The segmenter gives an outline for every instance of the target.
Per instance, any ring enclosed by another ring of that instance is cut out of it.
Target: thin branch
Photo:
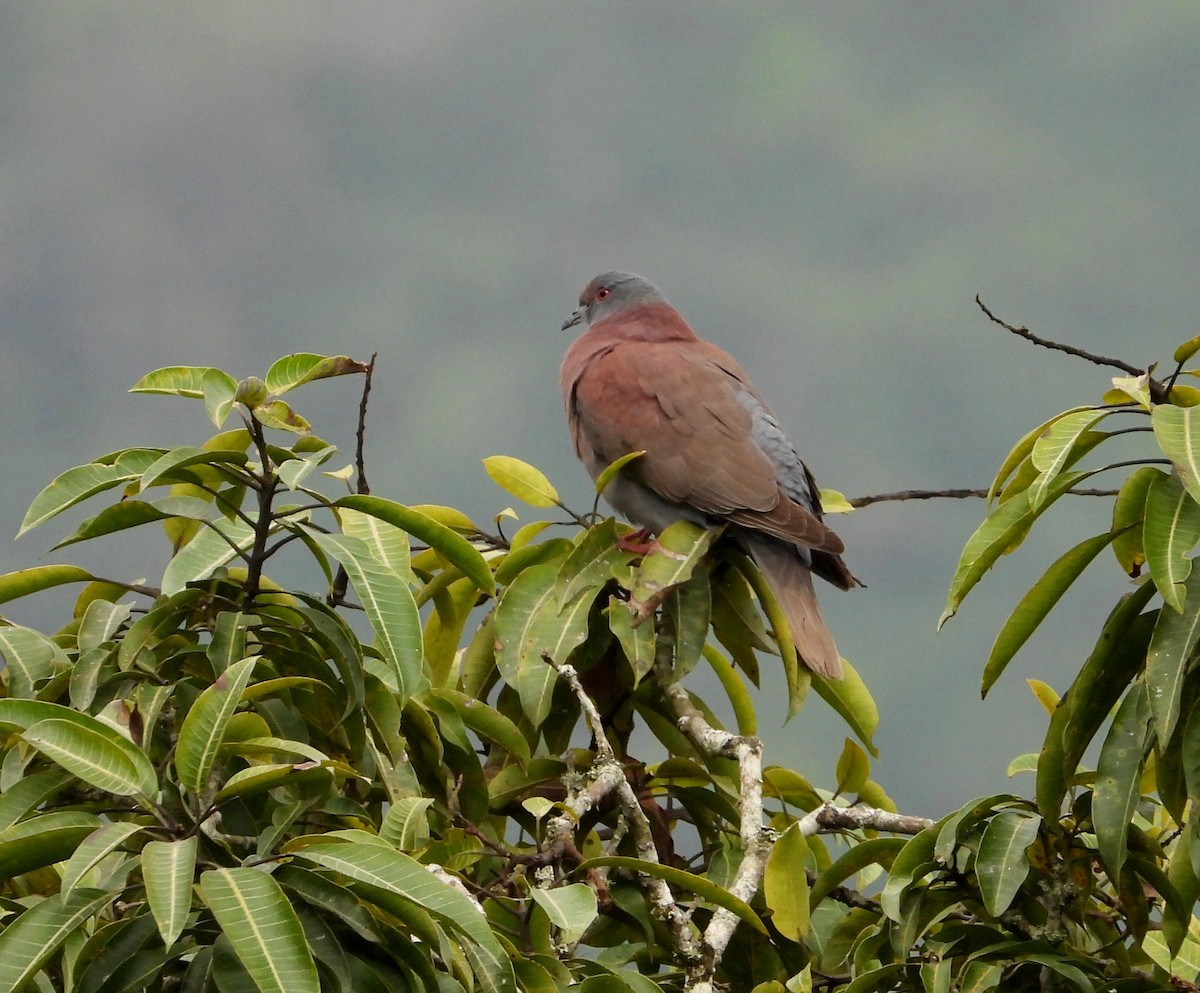
[[[368,403],[377,353],[373,352],[364,369],[364,385],[359,404],[359,411],[356,435],[356,493],[360,495],[370,495],[370,490],[365,471],[365,428]],[[344,566],[339,564],[327,601],[332,607],[344,603],[349,584],[348,575]]]
[[[945,490],[906,490],[851,498],[846,501],[857,510],[877,503],[916,500],[986,498],[990,492],[986,489],[947,489]],[[1109,497],[1116,496],[1120,490],[1112,489],[1084,489],[1070,489],[1066,495]]]
[[[1095,364],[1116,368],[1131,375],[1141,376],[1146,370],[1135,367],[1121,360],[1100,356],[1072,346],[1039,337],[1027,328],[1013,326],[997,316],[982,302],[981,295],[976,294],[975,301],[984,314],[993,322],[1014,334],[1042,347],[1067,353],[1084,359]]]
[[[861,804],[844,807],[827,802],[807,815],[799,821],[799,831],[806,836],[829,832],[867,828],[885,831],[896,834],[915,835],[935,824],[933,820],[919,816],[898,814]]]

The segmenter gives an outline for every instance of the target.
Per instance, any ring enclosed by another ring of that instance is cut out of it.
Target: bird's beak
[[[563,323],[561,329],[564,331],[581,323],[583,319],[583,310],[581,308],[574,311]]]

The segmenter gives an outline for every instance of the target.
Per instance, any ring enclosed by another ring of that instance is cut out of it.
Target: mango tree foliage
[[[191,401],[219,432],[201,446],[125,448],[59,474],[32,502],[22,533],[89,506],[61,546],[115,535],[172,553],[159,579],[128,581],[56,562],[0,577],[0,656],[0,990],[552,991],[1075,988],[1093,990],[1194,981],[1195,828],[1190,809],[1200,781],[1192,668],[1200,581],[1189,571],[1196,519],[1190,410],[1147,385],[1126,384],[1123,403],[1076,408],[1026,436],[992,486],[995,505],[959,563],[946,615],[1047,510],[1101,470],[1080,468],[1121,424],[1144,425],[1148,466],[1127,471],[1110,530],[1065,552],[1007,623],[984,671],[990,686],[1079,573],[1111,545],[1120,567],[1142,577],[1111,613],[1076,681],[1061,697],[1041,683],[1038,697],[1054,711],[1036,769],[1035,797],[985,796],[936,821],[897,813],[871,769],[878,709],[852,665],[843,681],[817,680],[797,665],[785,619],[755,567],[727,535],[680,523],[642,552],[619,541],[627,525],[567,508],[544,473],[510,455],[485,459],[484,470],[514,504],[481,525],[449,506],[405,506],[378,495],[345,492],[352,459],[317,437],[295,404],[311,381],[369,371],[350,357],[298,354],[244,380],[205,366],[152,371],[133,390]],[[827,705],[847,723],[846,744],[823,786],[771,761],[749,687],[765,677],[788,690],[789,733],[804,734],[804,708]],[[73,611],[54,633],[18,625],[23,597],[76,588]],[[695,668],[711,669],[718,698],[705,701],[687,688]],[[633,452],[601,477],[600,489],[637,460]],[[1079,766],[1093,738],[1097,771]],[[726,730],[713,712],[732,712],[736,726]]]

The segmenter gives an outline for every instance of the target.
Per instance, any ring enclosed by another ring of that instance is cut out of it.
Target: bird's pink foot
[[[658,548],[657,539],[652,537],[650,529],[643,527],[628,533],[618,536],[617,543],[619,548],[625,551],[640,555],[645,555]]]

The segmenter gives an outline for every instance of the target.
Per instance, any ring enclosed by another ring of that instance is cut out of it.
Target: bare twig
[[[907,490],[850,498],[847,502],[853,507],[857,509],[883,502],[893,502],[915,500],[987,498],[989,491],[985,489],[967,489],[926,490]],[[1066,495],[1097,496],[1109,497],[1117,495],[1119,491],[1114,489],[1072,489]]]
[[[861,804],[844,807],[827,802],[801,819],[799,823],[801,833],[808,836],[820,833],[867,828],[898,834],[915,835],[935,824],[933,820],[919,816],[898,814]]]
[[[370,490],[365,471],[365,427],[368,402],[377,353],[373,352],[367,364],[363,367],[364,377],[364,384],[359,404],[359,410],[356,434],[356,493],[360,495],[370,495]],[[343,565],[339,564],[327,601],[330,605],[339,605],[343,603],[348,589],[348,575]]]

